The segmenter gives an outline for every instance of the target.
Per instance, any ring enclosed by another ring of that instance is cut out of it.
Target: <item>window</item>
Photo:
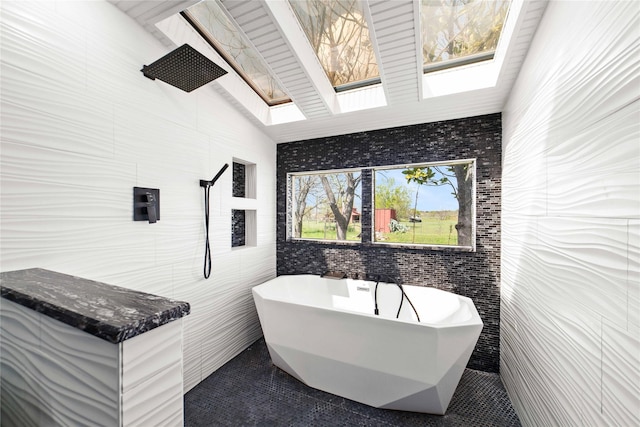
[[[387,167],[374,169],[374,241],[384,243],[399,243],[415,245],[448,246],[475,248],[475,160],[462,160],[459,161]]]
[[[378,67],[363,10],[359,0],[288,0],[296,15],[309,41],[332,85],[339,91],[380,83]]]
[[[234,69],[269,106],[291,102],[288,96],[276,81],[263,61],[259,53],[255,51],[251,44],[244,35],[226,15],[222,7],[217,0],[206,0],[191,6],[182,14],[187,20],[202,36]]]
[[[291,205],[291,237],[299,239],[337,240],[342,241],[361,241],[361,223],[360,219],[361,205],[361,175],[360,170],[354,171],[340,171],[336,172],[289,174],[292,200]]]
[[[510,4],[510,0],[494,0],[490,1],[470,0],[422,0],[421,7],[421,21],[424,71],[429,72],[491,59],[494,56]]]
[[[372,227],[372,239],[375,244],[454,248],[467,251],[475,251],[476,215],[475,179],[476,163],[475,159],[378,167],[371,169],[293,173],[288,174],[289,214],[288,235],[294,239],[362,242],[362,220]],[[371,170],[373,199],[370,206],[364,206],[364,211],[373,213],[372,217],[362,218],[361,178],[363,170]]]

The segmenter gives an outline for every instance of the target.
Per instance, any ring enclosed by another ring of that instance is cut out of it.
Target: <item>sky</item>
[[[407,168],[394,169],[378,170],[375,172],[377,181],[393,178],[396,186],[403,185],[408,188],[411,201],[410,207],[413,208],[415,200],[416,190],[418,190],[418,201],[417,210],[422,211],[434,211],[449,210],[453,211],[458,210],[458,202],[452,194],[452,188],[448,185],[437,186],[421,185],[414,183],[407,183],[405,177],[401,171]],[[317,201],[311,193],[308,197],[307,204],[310,206],[316,205]],[[361,212],[361,197],[356,197],[354,201],[354,207]],[[436,171],[435,180],[443,177]],[[455,177],[450,177],[454,185],[456,185]],[[361,192],[361,185],[358,191]]]
[[[458,210],[458,202],[452,194],[452,189],[450,185],[436,186],[429,186],[425,185],[419,186],[415,183],[407,184],[405,177],[402,173],[402,169],[390,169],[388,170],[376,171],[376,180],[383,180],[386,178],[393,178],[396,185],[406,185],[409,189],[409,194],[411,195],[412,207],[415,200],[416,190],[420,187],[418,193],[418,211]],[[440,174],[436,172],[436,179],[442,178]],[[455,177],[449,179],[456,185]]]

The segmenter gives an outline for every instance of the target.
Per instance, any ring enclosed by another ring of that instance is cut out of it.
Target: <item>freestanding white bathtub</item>
[[[404,289],[419,314],[420,323],[405,298],[398,320],[396,316],[401,298],[401,291],[396,285],[381,282],[378,287],[379,316],[374,314],[374,300],[375,282],[349,279],[338,280],[309,275],[278,276],[253,288],[253,296],[270,355],[274,364],[311,387],[379,408],[439,414],[444,414],[470,357],[482,329],[483,324],[473,303],[469,298],[432,288],[404,285]]]

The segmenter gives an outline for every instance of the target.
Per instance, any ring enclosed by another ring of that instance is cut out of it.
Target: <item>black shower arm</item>
[[[200,181],[200,186],[205,188],[213,186],[215,183],[229,166],[227,162],[224,165],[211,181],[201,180]]]

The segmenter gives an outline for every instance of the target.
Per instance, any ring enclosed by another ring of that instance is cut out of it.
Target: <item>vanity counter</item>
[[[119,343],[189,314],[191,309],[189,303],[166,298],[39,268],[27,269],[0,273],[1,296],[16,303],[112,343]]]
[[[183,426],[183,317],[189,314],[191,306],[187,303],[43,269],[36,268],[0,273],[0,415],[3,425],[98,425],[124,427],[146,425]]]

